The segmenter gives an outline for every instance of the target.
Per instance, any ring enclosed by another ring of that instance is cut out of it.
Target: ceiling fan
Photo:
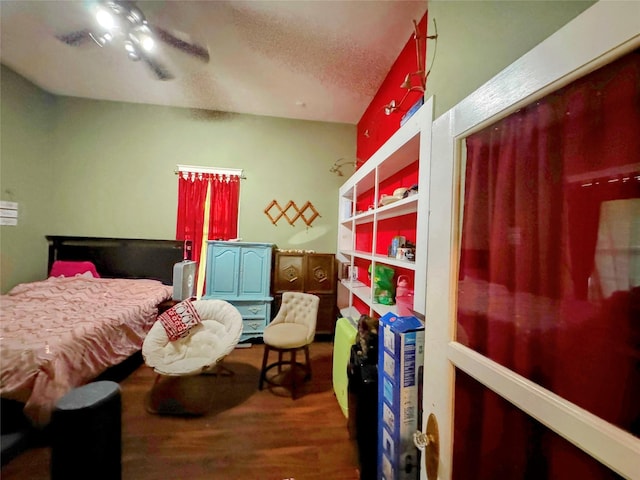
[[[207,48],[181,39],[164,29],[148,22],[143,13],[134,1],[122,0],[106,0],[97,2],[92,7],[96,26],[88,28],[55,36],[57,39],[71,46],[80,46],[91,40],[101,47],[109,45],[120,45],[126,52],[129,58],[134,61],[142,60],[151,70],[159,80],[170,80],[174,77],[161,62],[157,60],[154,53],[157,49],[156,39],[206,63],[209,59],[209,53]]]

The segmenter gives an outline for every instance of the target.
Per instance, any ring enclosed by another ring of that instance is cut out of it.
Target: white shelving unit
[[[339,190],[339,213],[337,259],[353,268],[357,265],[370,264],[373,272],[377,264],[400,268],[412,274],[414,310],[423,314],[425,310],[428,216],[428,192],[431,144],[431,126],[433,118],[433,98],[429,98],[419,110],[387,140],[371,158],[346,181]],[[382,247],[378,229],[380,222],[415,213],[415,225],[403,226],[415,231],[416,252],[414,261],[401,260],[380,254]],[[342,283],[349,293],[348,306],[340,310],[342,315],[356,319],[362,314],[381,316],[389,312],[396,312],[396,305],[386,305],[373,302],[373,282],[367,281],[367,268],[358,268],[358,282],[344,280]],[[381,185],[400,171],[417,163],[418,193],[379,207],[380,195],[392,193],[381,191]],[[364,228],[371,237],[371,246],[365,250],[357,250],[356,245],[362,245],[357,240],[360,228]],[[363,211],[356,211],[356,205],[361,204],[363,195],[369,195],[373,191],[373,204]]]

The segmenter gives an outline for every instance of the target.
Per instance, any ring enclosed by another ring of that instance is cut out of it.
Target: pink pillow
[[[89,272],[96,278],[100,278],[95,266],[92,262],[86,261],[54,261],[50,274],[51,277],[71,277]]]
[[[175,305],[160,315],[158,319],[162,324],[170,341],[175,341],[188,335],[190,329],[197,324],[201,323],[201,319],[191,300],[185,300]]]

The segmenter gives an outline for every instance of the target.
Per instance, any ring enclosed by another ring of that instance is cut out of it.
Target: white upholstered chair
[[[150,396],[154,396],[154,388],[159,393],[162,388],[156,388],[161,377],[195,376],[202,374],[233,374],[222,366],[222,360],[236,347],[242,333],[243,321],[240,312],[231,304],[223,300],[199,300],[192,302],[201,319],[201,323],[191,328],[188,336],[174,341],[170,341],[161,321],[156,321],[145,338],[142,348],[142,354],[146,365],[153,368],[157,375]],[[183,409],[185,413],[191,413],[186,405]],[[156,413],[153,409],[148,407],[149,412]],[[156,399],[155,403],[160,402]]]
[[[297,381],[297,370],[302,370],[305,380],[311,379],[311,365],[309,357],[309,345],[314,341],[319,304],[319,299],[316,295],[297,292],[284,292],[279,310],[272,322],[265,328],[263,336],[264,346],[264,351],[259,383],[259,389],[263,388],[264,382],[274,385],[283,386],[274,380],[275,375],[268,376],[268,372],[273,368],[277,368],[278,374],[282,373],[282,367],[288,365],[290,372],[292,397],[296,399]],[[268,364],[270,351],[278,352],[278,361]],[[296,353],[301,350],[305,353],[305,363],[296,361]],[[290,360],[282,359],[285,353],[290,354]]]

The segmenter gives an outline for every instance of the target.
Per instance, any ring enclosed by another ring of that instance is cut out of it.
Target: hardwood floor
[[[205,415],[195,417],[149,415],[145,408],[145,399],[156,377],[151,369],[143,364],[120,383],[122,391],[122,474],[123,480],[172,479],[210,479],[311,480],[358,480],[356,445],[350,438],[346,421],[334,396],[332,382],[332,342],[315,342],[310,349],[314,377],[300,389],[299,396],[294,402],[282,387],[258,390],[259,371],[263,350],[262,344],[235,350],[225,359],[224,365],[235,373],[230,377],[195,376],[200,383],[189,385],[189,389],[214,393],[212,406]],[[21,479],[42,480],[49,478],[50,449],[46,446],[28,450],[2,468],[1,475],[3,480]],[[375,462],[375,451],[370,461]]]

